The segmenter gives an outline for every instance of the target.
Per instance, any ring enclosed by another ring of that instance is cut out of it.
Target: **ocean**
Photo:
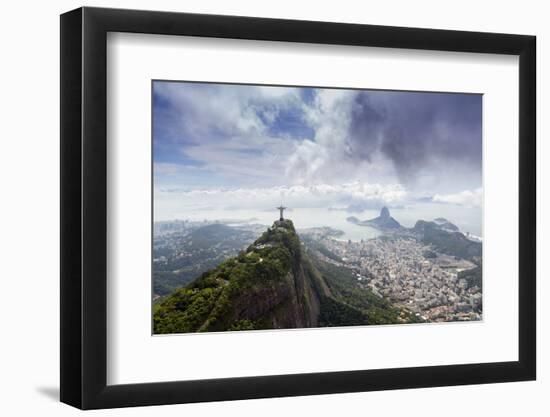
[[[365,210],[361,212],[350,212],[338,209],[316,208],[288,208],[285,212],[284,217],[292,220],[297,229],[316,227],[329,227],[340,230],[345,233],[339,239],[356,241],[373,238],[379,235],[380,231],[370,227],[356,225],[346,220],[350,215],[362,220],[366,220],[379,216],[379,210]],[[469,233],[479,237],[483,237],[482,226],[482,208],[472,208],[441,204],[423,203],[404,208],[390,208],[390,215],[405,227],[413,227],[417,220],[424,220],[429,221],[442,216],[457,226],[464,233]],[[279,213],[274,206],[272,210],[230,209],[221,209],[205,208],[198,210],[180,212],[169,218],[156,218],[156,220],[187,220],[200,221],[204,220],[215,221],[222,221],[235,224],[252,223],[268,226],[278,219]]]

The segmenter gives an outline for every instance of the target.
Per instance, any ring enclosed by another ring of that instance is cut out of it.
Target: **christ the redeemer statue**
[[[281,203],[281,206],[277,207],[277,208],[280,212],[280,221],[283,221],[284,220],[283,216],[283,212],[286,208],[287,207],[283,207]]]

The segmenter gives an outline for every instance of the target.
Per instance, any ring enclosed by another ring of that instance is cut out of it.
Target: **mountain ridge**
[[[481,257],[482,253],[482,243],[470,240],[462,233],[458,231],[458,228],[449,230],[448,227],[444,227],[439,223],[419,220],[411,230],[417,234],[423,243],[429,244],[438,251],[449,255],[461,257],[461,258],[471,260]],[[442,225],[451,224],[448,222]]]
[[[352,223],[362,226],[370,226],[388,232],[395,232],[398,234],[413,236],[424,243],[430,245],[436,250],[441,253],[470,260],[474,260],[482,256],[482,243],[471,239],[464,235],[457,226],[442,217],[438,217],[432,221],[418,220],[412,228],[407,228],[402,226],[391,216],[388,207],[383,207],[379,216],[373,219],[362,221],[354,217],[348,217],[347,220]]]
[[[299,239],[290,220],[278,221],[244,251],[236,257],[228,259],[212,270],[204,273],[190,284],[177,290],[155,308],[154,317],[154,333],[164,333],[201,331],[248,330],[255,329],[313,327],[317,325],[322,298],[331,296],[330,290],[318,272],[302,252]]]
[[[160,302],[154,305],[153,324],[155,334],[239,330],[280,329],[412,322],[416,319],[407,313],[392,307],[388,301],[376,296],[369,291],[358,287],[356,278],[343,276],[350,271],[338,270],[314,257],[310,258],[310,251],[303,246],[291,220],[278,220],[252,244],[237,256],[227,259],[215,268],[204,273],[189,284],[176,290]]]

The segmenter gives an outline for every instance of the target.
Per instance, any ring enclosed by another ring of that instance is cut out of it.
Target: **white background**
[[[78,412],[56,402],[58,390],[58,323],[59,221],[58,161],[59,92],[58,14],[82,4],[72,1],[59,1],[54,4],[43,2],[8,3],[3,9],[1,29],[2,55],[2,87],[1,113],[3,145],[0,164],[3,197],[1,209],[2,275],[2,300],[0,307],[3,333],[0,358],[2,400],[0,408],[5,415],[27,415],[33,413],[52,415],[72,415]],[[104,411],[93,413],[101,415],[206,415],[320,415],[382,413],[390,415],[454,416],[473,415],[547,415],[550,407],[545,393],[550,390],[548,361],[550,308],[548,303],[542,303],[550,289],[547,279],[550,269],[543,258],[550,248],[548,223],[539,216],[539,351],[539,378],[537,382],[337,395]],[[88,1],[88,5],[230,14],[235,14],[394,25],[536,34],[538,38],[538,94],[539,144],[549,129],[542,117],[550,90],[542,75],[548,69],[550,30],[545,17],[544,2],[465,1],[446,4],[439,1],[356,2],[352,1],[301,2],[280,0],[276,2],[238,1],[135,1]],[[541,166],[540,161],[550,158],[549,147],[544,145],[539,150],[539,213],[550,210],[549,192],[541,193],[550,175],[550,168]]]
[[[518,125],[518,58],[511,56],[397,50],[233,40],[216,40],[128,34],[111,34],[108,39],[108,260],[108,384],[115,384],[348,370],[509,361],[517,360],[517,317]],[[151,79],[174,79],[265,83],[283,85],[341,86],[483,93],[484,187],[484,228],[484,279],[483,322],[401,326],[377,326],[277,331],[150,336],[151,259],[150,212],[151,108]],[[208,358],[208,367],[200,360],[181,360],[187,358]]]

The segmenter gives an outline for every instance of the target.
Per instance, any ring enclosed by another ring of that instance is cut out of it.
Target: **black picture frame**
[[[536,376],[536,79],[536,38],[532,36],[274,19],[83,7],[61,15],[61,310],[61,401],[82,409],[89,409],[321,394],[534,380]],[[107,386],[107,273],[107,180],[106,41],[108,32],[122,32],[345,45],[519,55],[519,294],[519,361],[488,363],[282,375],[119,385]]]

